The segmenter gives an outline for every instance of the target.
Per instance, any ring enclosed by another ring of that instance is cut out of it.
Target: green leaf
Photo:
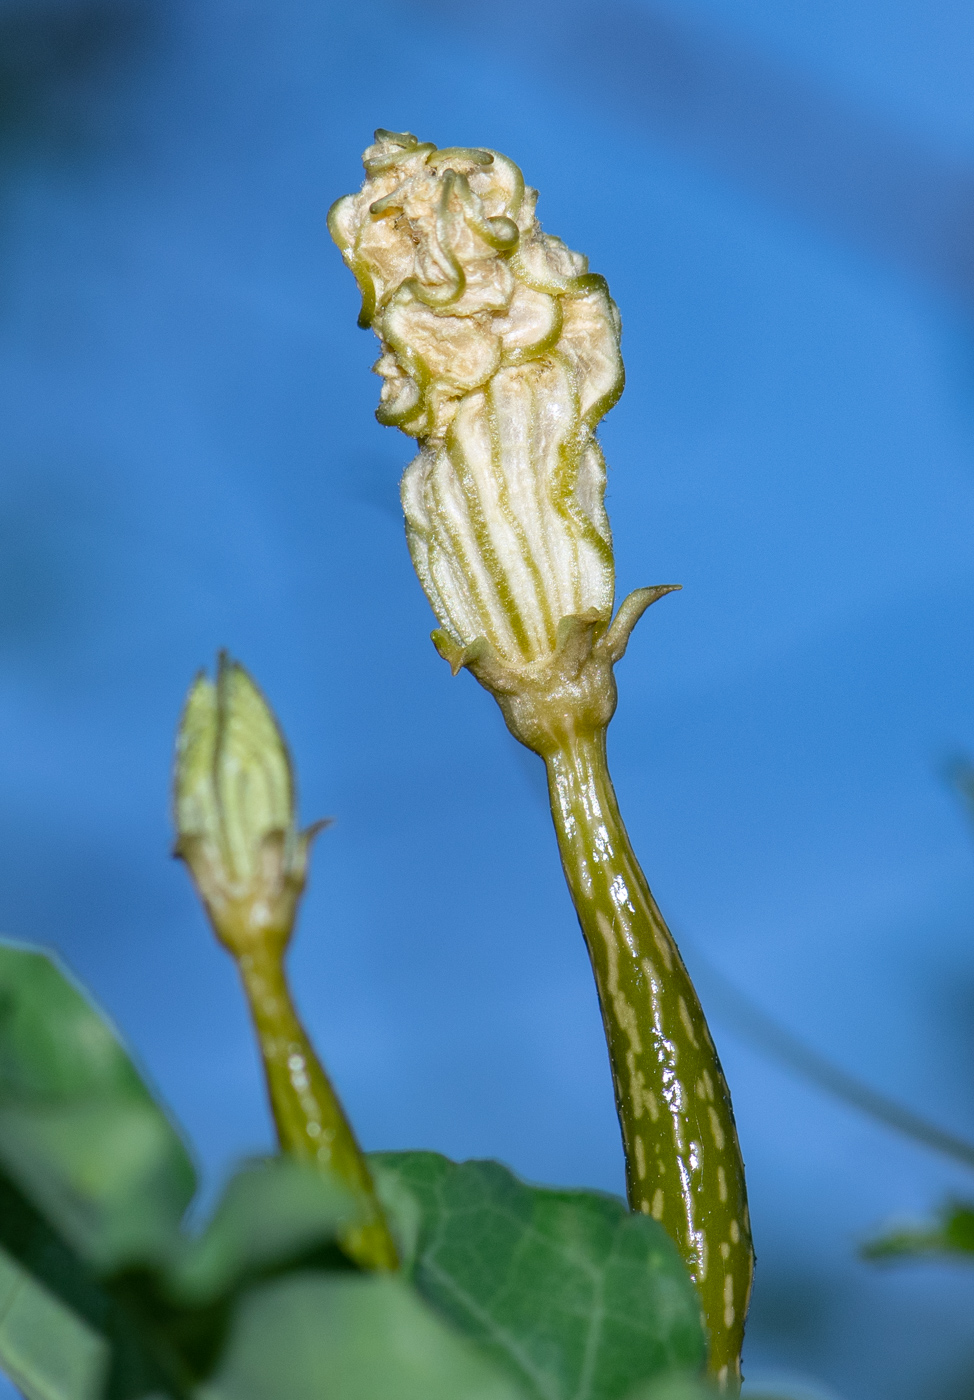
[[[673,1372],[697,1372],[705,1364],[706,1346],[697,1294],[673,1244],[661,1226],[645,1216],[631,1214],[617,1198],[589,1192],[550,1190],[526,1186],[496,1162],[473,1162],[457,1165],[434,1153],[375,1154],[370,1158],[380,1195],[397,1235],[405,1265],[422,1296],[498,1361],[533,1400],[620,1400],[641,1382]]]
[[[0,1302],[0,1368],[18,1383],[29,1400],[90,1400],[99,1355],[110,1377],[106,1385],[113,1400],[127,1400],[165,1390],[165,1379],[152,1357],[147,1353],[137,1325],[116,1296],[50,1227],[34,1206],[0,1170],[0,1236],[2,1240],[3,1281]]]
[[[0,1363],[31,1400],[93,1400],[95,1357],[111,1358],[109,1393],[118,1400],[162,1392],[181,1395],[189,1382],[207,1376],[216,1362],[226,1335],[237,1293],[255,1280],[299,1263],[348,1269],[346,1257],[333,1244],[338,1231],[357,1218],[359,1207],[342,1186],[310,1166],[284,1159],[249,1164],[231,1180],[208,1225],[196,1239],[180,1239],[167,1264],[159,1270],[129,1270],[110,1278],[98,1278],[49,1227],[30,1202],[0,1176],[0,1232],[18,1255],[0,1257],[9,1266],[0,1279]],[[5,1328],[4,1309],[8,1299],[18,1304]]]
[[[207,1227],[198,1238],[187,1243],[183,1252],[167,1271],[162,1284],[170,1297],[188,1305],[204,1305],[235,1292],[248,1281],[306,1259],[334,1242],[343,1230],[361,1220],[361,1205],[336,1178],[325,1175],[320,1168],[288,1158],[273,1158],[248,1164],[231,1179]],[[327,1261],[335,1267],[348,1267],[338,1250]]]
[[[418,1293],[402,1278],[357,1276],[336,1246],[336,1237],[358,1218],[355,1200],[316,1169],[281,1159],[250,1165],[233,1179],[204,1232],[190,1240],[180,1224],[195,1185],[192,1166],[177,1134],[150,1094],[108,1023],[47,955],[0,943],[0,1300],[0,1362],[31,1400],[130,1400],[166,1394],[184,1400],[203,1392],[239,1400],[313,1400],[623,1400],[638,1382],[700,1367],[705,1350],[696,1294],[661,1228],[607,1196],[529,1188],[494,1163],[455,1165],[434,1154],[397,1154],[374,1159],[382,1192],[394,1219]]]
[[[48,954],[15,945],[0,943],[0,1160],[12,1179],[81,1256],[102,1271],[165,1255],[195,1189],[195,1172],[180,1138],[149,1092],[109,1024]]]
[[[49,956],[36,950],[0,944],[0,1245],[5,1272],[0,1276],[0,1364],[33,1400],[90,1400],[99,1391],[98,1366],[108,1370],[107,1393],[117,1400],[163,1393],[186,1397],[217,1362],[240,1290],[269,1275],[297,1265],[349,1269],[335,1242],[338,1233],[359,1218],[359,1205],[342,1186],[311,1166],[280,1158],[250,1165],[232,1179],[207,1228],[191,1239],[179,1227],[196,1180],[181,1140],[144,1085],[110,1026]]]
[[[902,1226],[890,1230],[867,1243],[861,1250],[863,1257],[878,1261],[911,1258],[952,1258],[972,1262],[970,1256],[974,1256],[974,1205],[952,1202],[944,1206],[934,1221],[913,1226]]]
[[[179,1137],[142,1082],[112,1028],[50,956],[37,950],[0,943],[0,1245],[6,1252],[12,1312],[7,1326],[0,1329],[0,1364],[34,1400],[82,1400],[90,1393],[92,1354],[103,1354],[109,1371],[108,1392],[118,1400],[163,1390],[163,1373],[123,1296],[128,1286],[105,1278],[137,1263],[166,1258],[176,1248],[178,1224],[195,1186],[195,1173]]]
[[[0,1248],[0,1365],[7,1376],[17,1385],[27,1400],[94,1400],[101,1394],[108,1364],[108,1348],[104,1338],[39,1282],[6,1251]]]
[[[181,1164],[172,1150],[174,1135],[160,1112],[143,1104],[81,1104],[51,1108],[0,1108],[0,1154],[8,1170],[80,1254],[103,1272],[160,1257],[170,1248],[187,1202],[179,1181]]]
[[[387,1276],[303,1274],[260,1287],[244,1299],[236,1319],[225,1360],[213,1384],[206,1389],[207,1400],[428,1400],[525,1400],[519,1389],[466,1339],[455,1334],[401,1279]]]
[[[705,1380],[698,1376],[683,1374],[674,1374],[638,1387],[627,1396],[625,1400],[720,1400],[719,1392]]]
[[[348,1270],[351,1266],[335,1241],[340,1230],[359,1218],[359,1203],[338,1183],[310,1165],[282,1158],[248,1164],[231,1179],[207,1227],[195,1238],[181,1236],[174,1241],[167,1259],[154,1266],[126,1270],[105,1280],[105,1288],[114,1307],[112,1395],[132,1398],[160,1392],[178,1397],[195,1396],[198,1383],[208,1378],[220,1361],[239,1298],[252,1286],[295,1267]]]

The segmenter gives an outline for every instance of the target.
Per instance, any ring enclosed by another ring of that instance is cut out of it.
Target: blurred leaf
[[[0,1328],[0,1362],[34,1400],[81,1400],[91,1382],[91,1349],[107,1358],[109,1393],[117,1400],[163,1391],[170,1357],[157,1355],[157,1338],[145,1334],[128,1303],[134,1284],[106,1277],[140,1263],[166,1259],[177,1247],[179,1222],[195,1188],[195,1173],[179,1137],[146,1088],[111,1027],[51,957],[37,950],[0,943],[0,1239],[10,1270],[10,1296],[18,1315],[17,1329]]]
[[[696,1372],[707,1354],[698,1297],[675,1247],[661,1226],[646,1216],[631,1214],[620,1200],[597,1193],[529,1188],[496,1162],[453,1163],[432,1152],[374,1154],[371,1159],[378,1190],[398,1237],[405,1265],[421,1294],[504,1366],[533,1400],[621,1400],[639,1383],[672,1371]]]
[[[207,1387],[207,1400],[270,1400],[278,1396],[293,1400],[525,1400],[521,1392],[471,1343],[454,1333],[404,1282],[394,1277],[305,1274],[263,1286],[244,1300],[234,1326],[226,1359],[212,1387]]]
[[[530,1188],[494,1162],[456,1165],[432,1153],[392,1154],[373,1159],[418,1292],[404,1279],[357,1275],[336,1245],[336,1237],[358,1218],[354,1198],[317,1169],[281,1158],[249,1165],[231,1180],[206,1229],[190,1239],[180,1225],[196,1181],[185,1149],[108,1024],[49,956],[34,950],[0,944],[0,1301],[0,1361],[31,1400],[132,1400],[163,1395],[189,1400],[201,1393],[234,1400],[387,1400],[625,1400],[636,1384],[671,1373],[700,1369],[705,1349],[696,1294],[671,1242],[659,1226],[604,1195]],[[685,1388],[657,1400],[696,1400]]]
[[[17,1259],[7,1256],[8,1272],[0,1275],[0,1318],[8,1301],[16,1300],[15,1332],[0,1323],[0,1364],[21,1386],[29,1400],[88,1400],[94,1393],[92,1348],[99,1357],[111,1356],[110,1394],[118,1400],[159,1392],[184,1395],[179,1377],[193,1383],[209,1374],[221,1353],[238,1291],[273,1272],[312,1261],[321,1268],[349,1269],[348,1261],[333,1243],[337,1230],[357,1216],[358,1207],[342,1187],[311,1166],[282,1159],[248,1165],[231,1180],[209,1224],[197,1239],[179,1241],[171,1261],[161,1270],[131,1270],[100,1280],[57,1238],[31,1204],[0,1178],[0,1232],[17,1250]],[[25,1376],[57,1376],[61,1386],[25,1383]]]
[[[361,1206],[336,1178],[325,1176],[319,1168],[287,1158],[273,1158],[246,1166],[231,1179],[208,1226],[166,1273],[164,1285],[170,1296],[186,1304],[205,1304],[238,1290],[244,1283],[292,1264],[333,1243],[340,1232],[361,1218]],[[348,1267],[337,1250],[331,1263],[338,1267]]]
[[[99,1392],[99,1368],[108,1369],[107,1393],[115,1400],[158,1394],[188,1396],[217,1363],[239,1291],[252,1282],[297,1264],[349,1268],[334,1242],[338,1231],[357,1217],[358,1207],[343,1187],[307,1165],[279,1159],[249,1165],[231,1180],[207,1228],[194,1240],[180,1231],[180,1221],[196,1184],[191,1162],[171,1124],[155,1103],[111,1028],[51,958],[39,951],[0,944],[0,1245],[4,1270],[0,1277],[0,1363],[32,1400],[89,1400]]]
[[[0,1302],[0,1367],[16,1381],[29,1400],[88,1400],[92,1393],[99,1354],[109,1375],[107,1387],[112,1400],[126,1400],[166,1390],[166,1378],[147,1348],[137,1322],[108,1285],[55,1232],[28,1198],[0,1171],[0,1256],[3,1262],[3,1298]]]
[[[160,1258],[171,1244],[186,1202],[180,1178],[182,1165],[173,1149],[173,1133],[160,1111],[141,1104],[82,1104],[49,1108],[0,1108],[0,1155],[11,1174],[79,1253],[101,1271],[119,1268],[131,1262]]]
[[[207,1227],[195,1239],[178,1238],[168,1261],[158,1267],[129,1270],[107,1280],[107,1288],[125,1325],[122,1334],[115,1333],[117,1368],[127,1387],[124,1395],[142,1395],[161,1388],[176,1396],[196,1395],[197,1383],[208,1378],[220,1361],[239,1299],[252,1286],[293,1268],[350,1271],[351,1265],[336,1243],[336,1234],[349,1222],[358,1218],[359,1207],[347,1191],[317,1168],[287,1159],[272,1159],[247,1165],[231,1179]],[[147,1359],[160,1368],[162,1380],[150,1385],[140,1378]]]
[[[0,943],[0,1159],[15,1182],[80,1255],[101,1271],[160,1257],[167,1252],[196,1185],[193,1167],[179,1136],[149,1093],[111,1027],[51,957],[38,951]]]
[[[867,1243],[861,1250],[862,1257],[873,1260],[889,1260],[930,1257],[962,1259],[972,1263],[969,1257],[974,1255],[974,1206],[961,1203],[948,1203],[933,1222],[921,1225],[897,1227]]]
[[[56,1234],[33,1205],[0,1170],[0,1245],[9,1268],[18,1267],[96,1331],[104,1330],[105,1318],[110,1306],[102,1287],[94,1274]]]
[[[81,1318],[27,1272],[6,1250],[0,1249],[0,1366],[28,1400],[95,1400],[101,1391],[108,1363],[108,1348],[104,1338],[83,1322]]]
[[[699,1376],[674,1374],[648,1384],[639,1386],[627,1396],[625,1400],[719,1400],[719,1392]]]
[[[111,1376],[106,1385],[113,1400],[125,1400],[166,1390],[165,1377],[145,1345],[141,1330],[120,1299],[48,1224],[32,1203],[0,1170],[0,1367],[15,1380],[29,1400],[90,1400],[91,1395],[102,1393],[96,1382],[102,1368]]]
[[[92,1096],[107,1099],[123,1096],[149,1103],[151,1098],[116,1034],[52,956],[41,950],[9,942],[0,942],[0,1101],[24,1103],[69,1101]]]

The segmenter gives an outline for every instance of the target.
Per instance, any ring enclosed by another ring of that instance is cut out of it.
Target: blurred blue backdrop
[[[367,1145],[498,1156],[532,1179],[622,1189],[622,1165],[596,1000],[548,825],[540,764],[510,740],[493,703],[466,674],[453,681],[427,639],[433,621],[408,563],[396,484],[412,444],[373,422],[375,342],[355,328],[356,290],[324,228],[329,203],[361,182],[358,158],[375,125],[506,151],[541,191],[541,219],[606,275],[624,316],[628,390],[604,425],[620,591],[663,581],[685,586],[646,617],[622,666],[611,752],[623,809],[661,905],[703,971],[705,958],[816,1049],[955,1131],[974,1135],[974,844],[939,768],[974,742],[974,9],[959,0],[520,1],[514,9],[448,0],[0,0],[0,928],[55,947],[108,1007],[196,1145],[210,1191],[233,1158],[271,1142],[258,1071],[231,965],[212,943],[183,871],[168,859],[167,787],[173,727],[190,677],[225,644],[255,673],[281,715],[300,769],[304,817],[337,819],[319,844],[293,965],[301,1006]],[[974,1190],[972,1177],[827,1098],[751,1048],[724,1014],[719,988],[707,1001],[735,1100],[749,1176],[759,1265],[746,1368],[753,1382],[791,1376],[843,1400],[957,1400],[974,1395],[974,1273],[926,1265],[882,1272],[856,1260],[857,1244],[887,1218]]]

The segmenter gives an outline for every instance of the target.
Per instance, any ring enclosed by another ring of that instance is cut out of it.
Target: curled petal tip
[[[497,151],[462,147],[436,148],[409,135],[380,131],[365,155],[366,180],[362,190],[335,203],[328,226],[363,294],[360,324],[370,324],[382,343],[379,421],[416,437],[422,449],[404,475],[402,496],[412,560],[443,631],[462,649],[485,637],[499,661],[515,668],[551,660],[561,618],[611,610],[614,585],[611,533],[604,507],[605,465],[595,434],[599,422],[623,387],[619,316],[603,278],[589,272],[586,259],[543,230],[535,215],[536,192],[526,187],[517,166]],[[456,670],[461,664],[448,641],[442,653]]]

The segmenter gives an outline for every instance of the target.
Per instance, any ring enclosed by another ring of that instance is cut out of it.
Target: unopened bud
[[[243,667],[222,654],[219,661],[216,684],[200,673],[189,692],[178,731],[174,771],[174,812],[177,835],[175,853],[187,863],[219,938],[236,953],[243,952],[250,940],[272,936],[286,943],[293,926],[297,902],[306,881],[308,845],[321,824],[302,832],[297,831],[293,774],[285,739],[266,699]]]
[[[630,593],[612,623],[615,560],[604,502],[606,471],[595,429],[624,387],[619,315],[604,278],[588,271],[586,259],[543,231],[535,216],[536,196],[512,161],[494,151],[421,145],[413,135],[379,130],[363,158],[367,178],[360,192],[336,201],[328,225],[363,294],[360,324],[374,328],[384,350],[375,367],[384,382],[377,418],[419,439],[421,450],[404,474],[401,491],[412,562],[440,624],[432,639],[455,672],[465,665],[497,699],[514,736],[538,752],[547,752],[571,732],[605,728],[617,699],[612,671],[640,614],[670,586]]]
[[[384,381],[378,418],[419,439],[422,448],[403,478],[402,496],[413,563],[449,644],[462,651],[484,641],[500,664],[515,670],[546,663],[556,651],[563,618],[594,615],[608,623],[615,589],[611,535],[604,507],[605,465],[594,431],[623,388],[619,317],[603,277],[588,272],[586,259],[543,231],[535,216],[536,191],[525,186],[519,168],[495,151],[421,145],[413,135],[379,131],[363,158],[367,177],[361,191],[336,202],[328,224],[363,293],[361,324],[373,326],[384,351],[375,368]]]

